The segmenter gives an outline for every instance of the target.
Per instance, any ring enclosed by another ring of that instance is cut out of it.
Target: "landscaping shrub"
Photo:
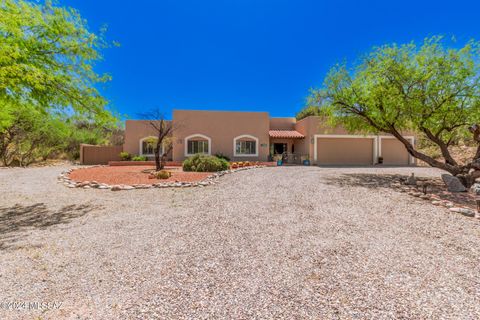
[[[215,157],[220,158],[218,159],[223,159],[229,162],[230,160],[231,159],[227,156],[221,153],[217,153],[216,155],[215,153]]]
[[[134,161],[147,161],[147,157],[145,156],[135,156],[131,159]]]
[[[154,177],[158,179],[167,179],[171,177],[171,172],[165,170],[161,170],[153,173]]]
[[[225,159],[221,159],[217,157],[213,156],[209,156],[197,154],[187,159],[183,163],[183,171],[208,172],[213,172],[217,171],[228,170],[229,164]]]
[[[124,161],[128,161],[132,159],[132,155],[130,153],[126,152],[121,152],[120,155],[121,160]]]

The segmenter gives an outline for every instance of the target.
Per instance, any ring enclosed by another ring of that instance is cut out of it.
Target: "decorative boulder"
[[[463,185],[458,178],[449,174],[442,174],[441,176],[443,181],[447,187],[448,191],[453,192],[466,192],[467,190]]]
[[[465,208],[461,208],[453,207],[449,209],[450,211],[459,213],[466,216],[471,217],[475,217],[475,211],[470,209]]]
[[[478,196],[480,196],[480,183],[476,183],[472,185],[471,190]]]

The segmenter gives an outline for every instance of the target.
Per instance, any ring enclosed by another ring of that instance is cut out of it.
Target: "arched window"
[[[185,156],[191,156],[195,154],[206,154],[210,155],[211,153],[211,140],[212,139],[207,136],[200,134],[194,134],[185,138]]]
[[[145,137],[141,139],[140,138],[140,142],[139,149],[140,155],[151,156],[155,155],[155,149],[157,141],[157,137],[151,136],[147,137]],[[160,154],[161,153],[162,155],[163,151],[163,146],[161,146]]]
[[[251,156],[253,157],[258,156],[258,138],[251,135],[242,135],[235,137],[233,141],[234,152],[234,156],[244,157],[245,156]]]

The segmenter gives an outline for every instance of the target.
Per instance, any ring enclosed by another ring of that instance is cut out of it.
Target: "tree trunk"
[[[159,152],[155,152],[155,161],[156,171],[160,171],[162,169],[160,157]]]
[[[456,175],[456,176],[466,188],[470,188],[475,182],[476,179],[480,177],[480,171],[474,171],[466,174],[462,174]]]
[[[156,171],[159,171],[163,169],[163,167],[161,164],[161,159],[160,150],[162,141],[161,136],[159,133],[156,144],[154,152],[155,154],[155,159]]]
[[[165,153],[163,153],[161,157],[161,159],[160,163],[161,169],[159,170],[163,170],[166,164],[166,160],[167,154]]]
[[[431,166],[444,170],[450,173],[455,176],[459,174],[464,173],[462,166],[458,165],[454,165],[436,160],[431,157],[416,150],[412,144],[400,134],[397,130],[392,128],[392,130],[385,132],[391,134],[404,145],[408,153],[412,156],[418,159],[423,161]]]
[[[390,133],[403,143],[409,154],[414,157],[425,162],[432,167],[435,167],[443,170],[458,178],[466,188],[470,188],[475,183],[475,179],[480,177],[480,166],[475,168],[475,159],[470,163],[466,165],[459,165],[450,155],[445,145],[443,149],[436,141],[430,140],[437,144],[442,150],[442,154],[444,156],[445,162],[441,162],[431,157],[416,150],[413,145],[396,130],[392,128],[392,130],[386,133]],[[478,154],[480,155],[480,146]]]

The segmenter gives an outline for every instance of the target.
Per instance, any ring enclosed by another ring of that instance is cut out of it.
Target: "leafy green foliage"
[[[197,154],[184,160],[183,165],[183,171],[208,172],[213,172],[227,170],[229,167],[229,163],[225,159],[221,159],[214,156],[210,156]]]
[[[132,156],[132,161],[147,161],[147,157],[145,156],[138,155],[133,157]]]
[[[109,138],[113,135],[113,129],[98,126],[94,124],[88,124],[81,122],[74,122],[62,115],[53,115],[46,112],[39,111],[31,106],[18,106],[4,105],[3,114],[8,116],[8,125],[3,124],[0,128],[0,163],[8,166],[13,165],[19,165],[26,166],[37,160],[44,160],[48,158],[59,157],[64,157],[76,160],[79,156],[79,147],[81,143],[96,144],[105,144],[109,142]]]
[[[10,120],[14,124],[7,127],[0,135],[0,150],[1,162],[7,165],[20,165],[24,166],[28,165],[38,158],[45,159],[51,154],[65,147],[68,136],[68,127],[60,118],[51,116],[32,108],[19,107],[10,109],[8,105],[9,111],[8,115]]]
[[[98,92],[94,85],[110,80],[109,75],[98,75],[94,70],[94,63],[101,59],[100,50],[108,46],[102,37],[88,31],[86,23],[74,9],[57,7],[47,0],[43,5],[21,0],[4,0],[0,4],[0,157],[5,165],[18,163],[27,164],[39,157],[65,152],[74,156],[80,143],[101,142],[100,133],[111,130],[116,124],[116,119],[107,108],[107,102]],[[92,131],[85,128],[78,128],[83,123],[96,129]]]
[[[94,116],[99,120],[111,120],[111,114],[105,110],[106,101],[95,88],[95,84],[105,82],[111,78],[107,75],[99,75],[94,72],[93,67],[95,61],[102,59],[98,49],[108,46],[102,38],[88,31],[86,23],[74,9],[68,9],[54,6],[48,1],[43,5],[21,0],[4,0],[0,6],[0,33],[1,37],[0,56],[0,90],[2,99],[7,99],[23,104],[28,103],[33,105],[37,110],[74,111],[84,115]]]
[[[320,116],[321,114],[319,107],[315,106],[308,106],[296,114],[296,119],[299,120],[306,118],[310,116]]]
[[[121,152],[120,155],[121,160],[124,161],[128,161],[132,159],[132,155],[130,153],[126,152]]]
[[[309,106],[305,111],[327,116],[331,125],[343,125],[347,130],[355,132],[380,132],[392,134],[404,144],[410,154],[432,165],[456,174],[467,172],[471,168],[458,166],[457,162],[449,154],[448,147],[460,139],[468,136],[468,126],[480,121],[479,43],[471,41],[459,49],[447,47],[442,37],[434,37],[425,40],[421,47],[413,43],[401,45],[392,44],[372,49],[371,53],[362,58],[355,68],[349,69],[344,65],[339,65],[331,69],[325,80],[323,88],[312,91],[309,101]],[[409,142],[402,138],[402,131],[413,131],[434,143],[441,150],[445,163],[437,161],[415,149]]]
[[[231,159],[227,156],[221,153],[217,153],[216,155],[215,153],[215,157],[217,157],[217,158],[226,160],[228,163],[230,160]]]

